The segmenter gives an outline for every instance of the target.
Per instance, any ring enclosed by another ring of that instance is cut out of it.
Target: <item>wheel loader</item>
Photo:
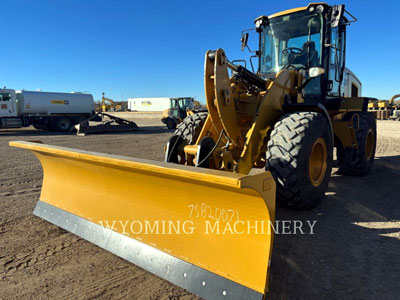
[[[172,107],[163,111],[161,121],[166,124],[168,129],[176,129],[177,124],[181,123],[186,116],[196,113],[202,112],[206,112],[208,110],[197,101],[193,99],[195,98],[189,97],[181,97],[179,98],[171,98],[171,103],[173,103]]]
[[[376,144],[376,126],[374,118],[367,112],[368,98],[361,97],[361,82],[345,66],[346,28],[355,18],[341,5],[332,6],[322,3],[312,3],[306,6],[255,19],[255,31],[259,41],[259,48],[254,52],[259,62],[257,71],[252,71],[229,60],[223,49],[206,52],[205,59],[204,82],[208,112],[188,116],[178,127],[165,146],[165,162],[159,162],[91,152],[30,142],[10,142],[11,146],[32,150],[42,164],[44,175],[41,195],[35,209],[34,214],[79,236],[205,299],[264,299],[267,293],[273,241],[276,201],[294,209],[309,209],[319,204],[327,189],[332,168],[334,147],[339,171],[342,175],[365,176],[370,170],[374,159]],[[247,48],[248,32],[242,35],[242,49]]]

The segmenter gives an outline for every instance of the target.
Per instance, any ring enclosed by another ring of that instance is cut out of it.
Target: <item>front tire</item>
[[[198,138],[208,115],[207,111],[187,116],[178,126],[173,136],[171,136],[167,144],[165,157],[165,161],[168,162],[183,164],[187,161],[183,149],[184,145],[194,145]]]
[[[173,130],[171,129],[176,129],[177,125],[175,120],[171,118],[168,118],[166,121],[167,128]]]
[[[179,124],[174,134],[174,135],[178,135],[182,137],[185,143],[191,145],[195,144],[203,126],[208,115],[208,112],[199,112],[201,113],[196,113],[188,116]]]
[[[316,112],[296,112],[284,115],[275,125],[267,145],[267,161],[266,170],[270,170],[277,184],[277,201],[286,206],[296,209],[309,209],[319,204],[324,196],[327,189],[332,168],[333,154],[333,144],[331,128],[328,121],[324,115]]]

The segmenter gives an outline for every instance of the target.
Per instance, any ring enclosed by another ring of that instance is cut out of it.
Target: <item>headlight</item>
[[[259,19],[255,22],[255,26],[258,28],[260,28],[261,24],[262,24],[262,20],[260,19]]]
[[[315,7],[314,6],[310,6],[309,8],[309,12],[313,12],[315,9]]]
[[[318,13],[322,13],[324,10],[324,6],[320,5],[319,4],[316,8],[316,10]]]

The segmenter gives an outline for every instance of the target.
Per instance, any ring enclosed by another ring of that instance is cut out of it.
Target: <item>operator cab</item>
[[[0,117],[13,117],[17,116],[16,97],[15,92],[14,90],[0,89]]]
[[[194,107],[193,98],[189,97],[182,97],[180,98],[172,98],[171,101],[171,108],[173,112],[174,117],[181,118],[181,119],[185,118],[187,114],[186,113],[187,109],[188,109],[192,110]]]
[[[259,64],[258,75],[264,79],[273,79],[282,69],[294,69],[304,73],[308,81],[303,90],[304,105],[314,105],[321,103],[332,108],[339,105],[341,94],[343,77],[345,72],[345,43],[346,25],[351,22],[344,16],[345,12],[356,20],[344,9],[344,5],[329,6],[323,3],[312,3],[305,7],[299,8],[281,12],[270,16],[261,16],[255,20],[256,30],[259,34],[259,49],[256,53],[259,58]],[[311,68],[318,68],[322,71],[316,76],[311,76]],[[247,40],[247,36],[243,40]]]

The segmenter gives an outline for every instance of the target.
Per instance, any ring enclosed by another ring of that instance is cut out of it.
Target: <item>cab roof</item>
[[[267,17],[269,19],[271,19],[277,17],[294,13],[306,10],[312,5],[319,5],[330,6],[326,3],[322,2],[316,2],[314,3],[310,3],[306,6],[304,7],[300,7],[287,10],[283,11],[267,16],[263,15],[257,18],[255,21],[259,19]]]

